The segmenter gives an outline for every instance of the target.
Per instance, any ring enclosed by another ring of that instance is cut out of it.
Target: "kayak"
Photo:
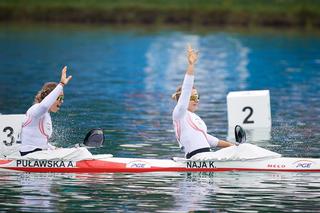
[[[77,161],[67,160],[62,160],[28,159],[0,159],[0,171],[7,171],[35,172],[74,173],[109,173],[124,172],[128,173],[145,172],[219,172],[232,171],[279,172],[320,172],[320,159],[312,158],[294,158],[282,157],[267,159],[233,160],[212,160],[198,161],[188,160],[183,158],[163,159],[126,158],[118,158],[108,154],[104,155],[93,155],[93,159],[89,159]]]
[[[114,157],[110,154],[93,155],[88,151],[87,147],[101,147],[104,141],[103,131],[100,129],[93,130],[88,133],[83,143],[84,146],[78,146],[71,148],[61,148],[54,150],[47,150],[34,152],[25,156],[20,156],[18,149],[12,154],[0,155],[0,171],[34,172],[47,173],[111,173],[122,172],[126,173],[149,172],[220,172],[233,171],[272,172],[320,172],[320,159],[316,158],[299,158],[283,157],[279,154],[249,143],[245,143],[245,132],[240,128],[235,131],[236,140],[240,145],[224,148],[214,152],[204,153],[200,153],[189,159],[178,157],[174,157],[170,159],[127,158]]]

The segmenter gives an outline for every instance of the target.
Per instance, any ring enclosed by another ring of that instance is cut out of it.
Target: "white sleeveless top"
[[[52,124],[50,115],[49,110],[52,105],[56,100],[63,90],[63,86],[59,83],[54,90],[48,95],[39,103],[35,104],[29,108],[26,114],[26,119],[22,126],[21,139],[21,143],[20,152],[26,152],[31,151],[37,148],[44,149],[42,150],[50,149],[54,148],[48,141],[52,134]]]
[[[218,144],[219,139],[207,133],[207,127],[203,120],[199,116],[192,112],[188,111],[188,107],[193,86],[194,80],[194,76],[186,74],[183,82],[181,94],[177,104],[174,109],[172,116],[176,137],[181,149],[185,152],[185,154],[189,153],[195,150],[203,148],[216,147]]]

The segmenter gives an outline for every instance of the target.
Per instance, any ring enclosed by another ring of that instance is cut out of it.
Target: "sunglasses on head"
[[[64,97],[65,96],[62,95],[58,96],[59,97],[55,100],[62,101],[64,100]]]
[[[196,95],[191,95],[190,97],[190,101],[199,101],[200,99],[200,95],[198,94]]]

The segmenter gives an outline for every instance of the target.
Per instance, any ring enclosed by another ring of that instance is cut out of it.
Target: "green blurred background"
[[[204,0],[133,0],[120,0],[116,1],[112,0],[8,0],[0,0],[0,22],[9,22],[72,23],[105,24],[119,25],[130,24],[155,25],[174,25],[197,26],[213,26],[222,27],[226,26],[247,27],[264,27],[287,28],[320,29],[320,1],[312,0]]]

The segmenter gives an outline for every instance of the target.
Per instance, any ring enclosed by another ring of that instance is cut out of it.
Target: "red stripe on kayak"
[[[237,171],[241,171],[264,172],[301,172],[305,173],[314,172],[320,172],[320,169],[311,169],[307,170],[297,169],[264,169],[242,168],[192,168],[170,167],[165,168],[161,167],[141,168],[130,168],[120,167],[122,168],[116,167],[111,168],[101,167],[91,167],[90,163],[89,166],[83,167],[64,168],[64,167],[60,168],[56,168],[34,167],[1,167],[1,169],[7,169],[11,170],[29,172],[52,173],[118,173],[116,172],[123,173],[130,173],[153,172],[218,172]]]
[[[83,168],[102,168],[115,169],[126,168],[126,163],[122,163],[112,162],[97,160],[84,160],[76,162],[76,167]]]
[[[12,162],[12,160],[0,160],[0,164],[6,164]]]

